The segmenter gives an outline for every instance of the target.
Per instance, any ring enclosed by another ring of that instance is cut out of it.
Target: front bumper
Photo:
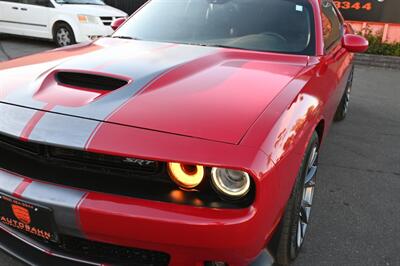
[[[0,192],[37,204],[52,208],[59,234],[87,239],[98,242],[128,247],[132,247],[170,254],[170,265],[203,265],[205,261],[224,261],[232,265],[247,265],[261,258],[263,264],[271,262],[271,257],[262,252],[267,236],[263,236],[262,218],[256,208],[252,207],[238,210],[230,210],[203,208],[144,200],[73,189],[36,181],[16,175],[4,170],[0,170]],[[102,264],[106,262],[99,260],[86,261],[84,257],[75,257],[67,253],[63,253],[52,249],[5,227],[0,227],[13,237],[6,237],[0,236],[1,240],[0,248],[33,264],[41,264],[40,252],[46,258],[52,256],[55,261],[64,259],[90,264]],[[21,249],[24,244],[32,247],[28,253],[25,248]],[[14,237],[20,238],[23,242],[15,241]],[[19,250],[25,250],[22,254]]]
[[[109,36],[110,35],[114,32],[110,25],[109,26],[98,24],[80,24],[76,27],[78,28],[75,33],[76,36],[75,36],[77,43],[85,42],[93,40],[97,37]]]
[[[41,248],[39,244],[36,245],[25,238],[24,237],[6,230],[0,226],[0,249],[27,264],[32,265],[53,265],[76,266],[99,265],[103,265],[92,261],[75,258],[68,255],[59,253]],[[251,266],[266,266],[273,265],[274,261],[272,256],[268,252],[267,250],[263,250]]]
[[[99,264],[94,264],[88,261],[74,259],[68,256],[64,256],[60,254],[53,253],[37,244],[12,231],[8,231],[0,225],[0,249],[29,265],[57,265],[74,266],[97,265]]]

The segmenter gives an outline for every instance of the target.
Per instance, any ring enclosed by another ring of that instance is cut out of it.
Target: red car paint
[[[311,134],[317,129],[323,141],[328,130],[344,90],[352,65],[353,57],[340,42],[326,55],[324,51],[321,16],[315,15],[316,39],[316,56],[311,56],[245,51],[230,49],[214,49],[196,48],[200,55],[182,59],[182,64],[176,65],[148,82],[137,94],[100,118],[79,107],[100,103],[115,92],[105,96],[97,92],[51,85],[54,81],[47,73],[68,69],[76,71],[127,77],[125,70],[130,68],[131,59],[150,60],[174,55],[174,48],[186,49],[183,45],[157,44],[107,38],[88,44],[44,53],[0,64],[2,85],[0,89],[0,105],[15,105],[15,111],[32,107],[32,115],[26,118],[19,137],[25,141],[35,141],[62,145],[66,143],[53,143],[53,137],[62,136],[72,141],[70,146],[93,152],[161,161],[169,161],[245,170],[253,177],[257,193],[252,206],[242,209],[221,209],[190,206],[112,195],[90,191],[79,191],[83,195],[75,204],[76,219],[84,236],[91,240],[166,252],[171,255],[171,265],[202,265],[206,261],[225,261],[231,265],[246,265],[252,262],[269,241],[282,216]],[[50,129],[41,123],[45,115],[57,115],[60,120],[66,117],[78,124],[93,120],[99,122],[81,143],[82,136],[66,135],[66,128],[51,128],[51,134],[45,137],[39,134]],[[70,189],[23,177],[13,194],[22,199],[31,199],[27,192],[32,185],[47,185],[55,189]],[[366,46],[353,36],[345,37],[348,46]],[[315,14],[320,14],[320,0],[311,0]],[[169,195],[177,202],[183,197],[179,189]],[[135,85],[136,79],[132,75],[131,82]],[[5,127],[9,125],[5,120],[1,120]],[[15,175],[1,170],[2,174]],[[5,133],[19,132],[16,124],[15,131]],[[42,78],[49,83],[40,83]]]

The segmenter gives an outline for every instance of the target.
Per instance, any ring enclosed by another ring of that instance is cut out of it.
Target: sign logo
[[[17,219],[21,222],[25,224],[29,224],[31,223],[31,219],[29,211],[25,208],[17,205],[14,205],[13,203],[12,208],[13,213]]]

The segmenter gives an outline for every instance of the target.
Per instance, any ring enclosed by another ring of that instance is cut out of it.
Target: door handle
[[[26,8],[21,8],[22,11],[28,11],[28,9]]]
[[[20,9],[17,7],[12,7],[12,9],[16,10]]]

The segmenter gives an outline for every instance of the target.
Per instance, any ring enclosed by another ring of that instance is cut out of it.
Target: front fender
[[[278,184],[279,193],[276,193],[276,204],[279,206],[281,215],[289,198],[301,164],[304,155],[310,139],[320,121],[324,120],[323,112],[324,106],[318,95],[318,90],[310,86],[309,80],[312,78],[312,71],[306,71],[303,75],[293,80],[277,97],[264,112],[242,140],[241,145],[258,146],[274,164],[274,175],[266,174],[260,179],[261,186],[268,187],[270,183]]]

